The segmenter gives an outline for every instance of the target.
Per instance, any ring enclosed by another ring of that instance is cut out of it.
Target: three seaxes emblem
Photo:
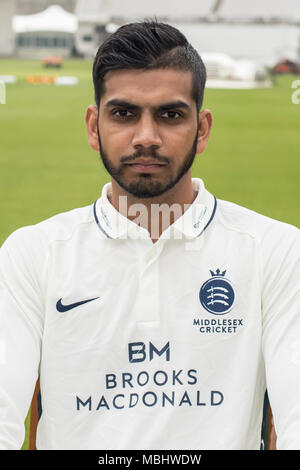
[[[226,277],[225,279],[226,270],[222,272],[218,268],[216,272],[210,271],[212,277],[204,283],[201,287],[199,294],[200,301],[203,307],[209,312],[216,315],[223,315],[229,312],[232,308],[234,303],[235,297],[234,290],[230,281]]]

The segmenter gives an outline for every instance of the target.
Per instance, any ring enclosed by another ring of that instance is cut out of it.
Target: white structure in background
[[[0,56],[9,56],[14,54],[15,50],[15,44],[14,33],[12,28],[11,19],[15,12],[15,8],[14,1],[10,0],[1,0],[0,3]]]
[[[188,22],[193,18],[199,18],[208,15],[216,0],[207,0],[203,1],[195,0],[185,0],[183,9],[182,1],[176,0],[153,0],[149,1],[131,0],[77,0],[77,5],[75,10],[78,20],[78,28],[76,36],[76,46],[78,51],[88,57],[93,57],[99,46],[107,36],[113,32],[116,28],[125,23],[157,17],[168,22],[170,18],[183,19]]]
[[[18,56],[29,58],[40,58],[46,55],[59,55],[63,57],[67,57],[71,55],[74,44],[74,39],[78,22],[76,16],[66,11],[58,5],[54,5],[49,7],[43,12],[32,15],[18,15],[13,17],[13,29],[16,35],[17,51]]]
[[[210,52],[221,51],[237,59],[246,58],[265,65],[272,65],[282,58],[288,58],[294,61],[300,61],[300,0],[253,0],[249,1],[233,0],[222,0],[216,13],[209,16],[209,21],[198,25],[196,35],[194,25],[186,25],[185,32],[189,39],[194,40],[195,47]]]
[[[299,0],[253,0],[249,1],[233,0],[222,0],[220,3],[220,7],[216,13],[216,16],[227,19],[229,18],[233,20],[239,20],[243,22],[255,19],[259,21],[273,20],[277,21],[279,17],[283,21],[295,23],[300,20],[300,15]]]
[[[60,76],[55,79],[55,85],[66,86],[70,86],[77,85],[79,82],[78,78],[73,76]]]
[[[0,75],[0,82],[7,84],[13,84],[17,82],[17,80],[16,76],[12,75]]]
[[[54,3],[61,6],[65,10],[71,13],[74,13],[76,2],[78,0],[14,0],[16,5],[16,14],[21,15],[26,15],[38,13],[43,11]]]
[[[267,78],[267,74],[265,68],[250,60],[236,60],[226,54],[220,53],[202,53],[201,56],[207,71],[207,79],[206,88],[233,88],[242,89],[262,87],[272,87],[272,82]]]
[[[0,78],[0,104],[6,104],[6,91],[5,84]]]
[[[300,60],[300,0],[254,0],[249,1],[233,0],[187,0],[183,1],[169,0],[152,0],[148,2],[139,0],[78,0],[75,12],[78,18],[78,30],[76,36],[76,48],[87,57],[93,57],[98,47],[115,25],[119,25],[133,21],[156,17],[172,24],[182,30],[187,37],[200,53],[205,52],[221,52],[229,55],[236,59],[246,59],[255,61],[262,65],[272,65],[283,57]]]

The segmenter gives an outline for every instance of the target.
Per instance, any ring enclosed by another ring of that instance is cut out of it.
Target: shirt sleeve
[[[265,237],[262,264],[263,287],[262,298],[263,324],[263,340],[262,344],[265,363],[267,387],[270,403],[272,409],[277,440],[276,446],[277,450],[300,449],[300,232],[297,228],[283,224],[278,224],[279,230],[274,226],[269,229]]]
[[[31,238],[29,229],[25,228],[15,232],[9,237],[0,250],[0,450],[16,450],[21,448],[24,441],[25,433],[24,422],[29,409],[39,371],[42,331],[43,305],[41,291],[37,272],[39,268],[36,256],[38,245]]]

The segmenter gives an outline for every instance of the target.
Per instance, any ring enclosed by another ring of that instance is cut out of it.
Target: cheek
[[[189,132],[183,131],[174,132],[170,135],[164,139],[164,148],[167,153],[174,156],[178,155],[180,157],[184,156],[188,152],[189,152],[194,142],[195,137],[196,133],[192,133],[190,129]]]
[[[130,145],[132,138],[131,134],[128,129],[121,129],[117,127],[113,125],[106,125],[99,128],[101,139],[103,145],[106,149],[110,149],[111,152],[117,152],[118,154],[122,153],[127,150]]]
[[[135,150],[130,144],[124,135],[121,135],[121,133],[113,133],[109,132],[109,133],[102,136],[101,132],[101,142],[103,150],[106,156],[112,163],[117,168],[120,164],[120,159],[133,153]]]

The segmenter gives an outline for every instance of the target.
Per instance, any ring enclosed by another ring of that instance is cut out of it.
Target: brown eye
[[[177,119],[181,117],[181,115],[176,111],[166,111],[161,115],[163,118],[172,119]]]
[[[117,109],[119,110],[115,110],[112,112],[114,116],[121,117],[121,118],[125,118],[133,116],[133,113],[130,111],[126,109]]]

